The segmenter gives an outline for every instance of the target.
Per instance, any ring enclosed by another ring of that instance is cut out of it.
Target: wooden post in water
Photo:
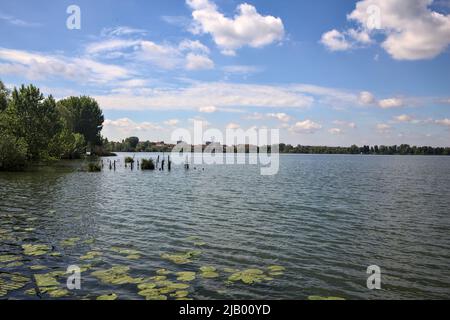
[[[171,163],[170,156],[168,156],[168,170],[170,173],[171,169]]]

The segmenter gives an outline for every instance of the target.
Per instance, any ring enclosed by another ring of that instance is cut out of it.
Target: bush
[[[99,162],[92,162],[88,163],[88,172],[101,172],[101,166]]]
[[[18,171],[23,169],[26,165],[28,149],[26,142],[23,138],[17,138],[11,135],[3,133],[4,134],[0,134],[0,170],[7,171]]]
[[[126,164],[130,163],[134,163],[134,159],[131,157],[127,157],[125,158],[125,162]]]
[[[155,170],[155,165],[153,159],[142,159],[141,164],[141,169],[144,170]]]

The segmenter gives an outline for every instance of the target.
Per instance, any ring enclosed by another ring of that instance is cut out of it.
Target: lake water
[[[351,299],[450,299],[450,157],[310,155],[281,155],[279,174],[272,176],[261,176],[258,166],[241,165],[221,166],[199,166],[186,172],[182,166],[174,166],[171,172],[144,172],[122,167],[125,154],[119,154],[120,161],[115,172],[106,167],[102,173],[86,173],[71,168],[74,163],[23,173],[0,173],[0,299],[31,299],[50,298],[41,288],[34,294],[36,274],[52,274],[64,289],[66,277],[58,274],[72,264],[85,267],[81,275],[82,289],[60,294],[62,299],[96,298],[101,295],[115,293],[121,299],[143,299],[136,285],[156,275],[156,271],[163,268],[171,271],[166,280],[182,283],[173,272],[196,271],[196,278],[185,285],[190,299],[306,299],[310,296],[333,296]],[[127,273],[134,280],[119,284],[99,280],[98,272],[118,265],[130,267]],[[259,269],[265,275],[254,284],[228,280],[232,274],[247,269]],[[381,267],[382,289],[371,291],[366,288],[367,268],[370,264]],[[48,245],[47,249],[37,255],[25,255],[22,245]],[[163,254],[187,253],[185,264],[176,264]],[[20,286],[8,288],[11,273],[24,276]],[[203,266],[213,266],[217,272],[205,278],[198,269]],[[267,266],[284,266],[284,271],[273,274]],[[167,290],[166,298],[172,299],[173,290]],[[155,156],[148,154],[136,154],[137,158]],[[95,252],[93,258],[85,254]]]

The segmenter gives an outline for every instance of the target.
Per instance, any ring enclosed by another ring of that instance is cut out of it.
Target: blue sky
[[[290,1],[179,0],[159,1],[20,1],[3,1],[0,10],[0,79],[10,87],[24,83],[35,83],[46,93],[61,98],[71,95],[91,95],[97,99],[104,111],[106,120],[103,134],[114,141],[134,134],[143,139],[170,141],[171,132],[178,127],[191,127],[193,119],[201,119],[207,126],[217,128],[279,128],[282,141],[294,144],[334,145],[367,144],[409,144],[450,146],[450,63],[448,46],[450,42],[450,0],[432,0]],[[69,15],[66,10],[73,3],[81,9],[81,30],[71,30],[65,25]]]

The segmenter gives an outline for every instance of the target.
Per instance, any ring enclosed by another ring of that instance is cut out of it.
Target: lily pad
[[[180,298],[184,298],[188,296],[190,292],[182,290],[180,291],[176,291],[175,293],[171,294],[171,297]]]
[[[98,296],[96,299],[97,300],[115,300],[119,297],[114,293],[110,293],[112,294]]]
[[[137,260],[141,258],[142,257],[138,254],[131,254],[125,257],[128,259],[133,260]]]
[[[265,280],[269,282],[270,278],[266,276],[262,270],[256,269],[247,269],[242,271],[234,273],[228,278],[229,281],[234,282],[240,281],[246,284],[250,284],[259,283]]]
[[[200,270],[203,272],[215,272],[217,269],[215,267],[211,266],[204,266],[200,267]]]
[[[136,284],[144,282],[142,278],[134,278],[127,274],[129,267],[123,266],[115,266],[111,268],[104,270],[99,270],[93,272],[90,274],[100,279],[103,283],[119,285],[124,284]]]
[[[189,256],[185,254],[162,254],[161,256],[162,258],[170,261],[176,264],[187,264],[193,262],[190,260],[190,256]]]
[[[22,246],[25,255],[34,256],[46,255],[51,248],[47,245],[39,244],[35,245],[31,244],[26,244]]]
[[[36,265],[28,267],[32,270],[36,271],[39,270],[43,270],[47,269],[47,267],[42,265]]]
[[[157,275],[167,275],[171,274],[171,271],[170,271],[166,269],[158,269],[156,272]]]
[[[89,252],[88,252],[84,255],[79,258],[82,260],[92,260],[103,255],[101,252],[95,251],[91,251]]]
[[[201,273],[201,275],[203,278],[210,279],[219,277],[219,274],[216,272],[205,272]]]
[[[70,292],[68,290],[59,288],[57,288],[53,290],[48,290],[47,293],[50,297],[54,298],[58,298],[66,296],[70,294]]]
[[[29,289],[25,291],[25,294],[32,296],[38,295],[37,294],[37,293],[35,289],[33,288],[31,289]]]
[[[281,266],[273,265],[274,266],[269,266],[267,269],[271,272],[275,273],[277,272],[281,272],[285,271],[285,267]]]
[[[6,265],[7,268],[13,268],[23,266],[21,265],[25,264],[19,261],[15,261],[17,262],[12,262]]]
[[[182,281],[187,282],[195,280],[196,276],[196,273],[194,272],[179,272],[177,273],[176,273],[178,282],[179,281]]]
[[[157,286],[156,285],[155,283],[141,283],[140,285],[139,283],[137,287],[141,290],[144,290],[153,289]]]
[[[64,247],[72,247],[76,245],[78,241],[82,240],[78,237],[74,237],[64,240],[60,241],[60,245]]]
[[[47,274],[36,274],[34,275],[36,282],[37,286],[41,289],[41,287],[46,287],[59,286],[59,284],[55,277],[51,275]]]
[[[137,250],[126,248],[116,247],[112,247],[111,250],[118,253],[129,256],[131,255],[132,256],[139,255],[141,252]]]
[[[11,254],[6,254],[1,256],[0,257],[0,263],[10,262],[19,260],[21,259],[20,256],[16,256]]]

